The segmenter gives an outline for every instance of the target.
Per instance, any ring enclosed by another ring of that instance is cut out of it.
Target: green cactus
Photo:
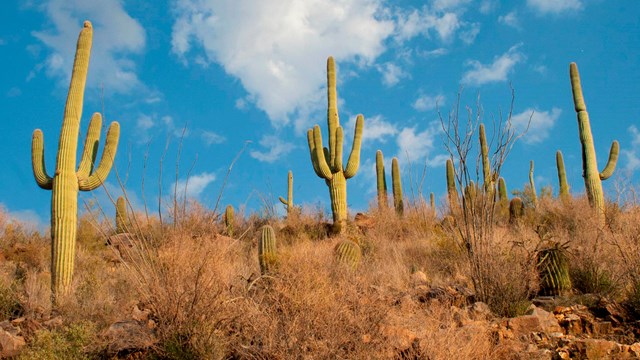
[[[576,63],[570,63],[570,77],[572,89],[574,105],[577,116],[583,163],[583,176],[587,195],[590,205],[596,212],[597,219],[601,226],[605,224],[605,211],[604,196],[602,186],[602,180],[608,179],[613,173],[616,166],[619,153],[619,143],[615,140],[611,146],[608,160],[603,172],[598,172],[598,166],[588,112],[587,111],[582,91],[578,69]]]
[[[470,209],[471,209],[471,207],[475,205],[476,196],[477,192],[476,190],[477,188],[474,182],[470,181],[468,185],[465,187],[464,196],[466,205],[464,205]]]
[[[376,165],[377,187],[377,191],[378,205],[379,209],[385,209],[388,207],[387,190],[386,177],[384,165],[384,161],[383,154],[381,150],[376,150]]]
[[[530,161],[529,180],[529,184],[531,193],[531,197],[532,203],[534,207],[537,206],[537,192],[534,181],[534,161],[532,160]]]
[[[361,260],[362,253],[359,245],[353,241],[349,240],[342,240],[336,245],[335,250],[336,260],[347,265],[354,269],[358,266]]]
[[[499,202],[504,203],[508,202],[508,193],[506,185],[504,178],[500,177],[498,181],[498,190]]]
[[[360,161],[360,153],[364,120],[363,115],[357,115],[353,145],[346,167],[343,167],[343,128],[340,126],[337,105],[336,76],[334,59],[330,56],[327,61],[328,99],[328,113],[327,117],[329,136],[329,148],[324,147],[320,128],[317,124],[307,132],[307,136],[313,169],[318,176],[324,179],[329,189],[330,194],[334,228],[334,232],[343,232],[346,227],[347,213],[346,180],[356,175]]]
[[[233,237],[234,233],[234,209],[232,205],[228,205],[225,210],[225,213],[223,217],[226,229],[227,235],[231,237]]]
[[[263,275],[268,273],[273,272],[277,265],[278,259],[277,254],[276,241],[276,237],[273,228],[268,225],[263,226],[261,236],[258,242],[258,255],[260,268]]]
[[[489,195],[494,194],[494,181],[493,177],[491,173],[491,169],[488,152],[489,152],[485,133],[485,129],[484,124],[480,124],[479,129],[479,138],[481,153],[481,157],[483,173],[483,186],[485,193]]]
[[[121,196],[117,198],[116,205],[115,223],[116,227],[116,234],[120,234],[127,233],[130,226],[127,213],[127,205],[124,197]]]
[[[435,215],[436,212],[435,197],[435,196],[433,192],[431,192],[430,195],[430,206]]]
[[[452,209],[456,208],[458,204],[458,194],[456,186],[455,177],[455,173],[452,159],[447,159],[446,164],[446,171],[447,191],[449,202]]]
[[[567,180],[563,157],[562,153],[559,149],[556,154],[556,162],[558,174],[559,186],[559,195],[560,199],[565,200],[570,197],[569,186]]]
[[[524,205],[521,198],[519,197],[515,197],[510,200],[509,205],[509,222],[513,224],[514,223],[518,221],[524,214]]]
[[[395,156],[392,160],[392,184],[394,203],[395,210],[398,215],[402,215],[404,210],[404,205],[401,180],[399,167],[397,158]]]
[[[79,129],[82,114],[84,93],[92,43],[92,24],[86,20],[78,39],[68,96],[65,108],[57,156],[55,172],[53,178],[47,174],[44,161],[44,147],[43,132],[39,129],[35,130],[32,137],[32,166],[35,179],[40,188],[52,191],[51,232],[52,244],[51,285],[55,300],[57,294],[69,293],[74,267],[77,224],[77,203],[78,191],[91,191],[102,185],[112,167],[118,144],[120,128],[118,122],[112,122],[108,129],[105,146],[101,160],[96,169],[93,169],[99,142],[102,118],[98,112],[93,115],[90,122],[80,163],[76,172],[76,155]]]
[[[571,289],[571,283],[569,271],[569,265],[566,251],[566,247],[558,243],[553,243],[537,252],[537,270],[540,277],[540,291],[541,295],[559,295]]]
[[[289,170],[288,175],[288,188],[287,199],[284,199],[281,195],[279,198],[280,202],[284,205],[287,211],[287,215],[290,215],[293,210],[294,210],[293,199],[293,177],[292,172],[293,171]]]

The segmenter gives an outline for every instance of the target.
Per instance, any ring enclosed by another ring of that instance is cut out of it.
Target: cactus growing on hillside
[[[494,194],[494,181],[493,177],[491,173],[491,167],[488,153],[489,151],[485,133],[485,129],[484,124],[480,124],[479,129],[479,138],[481,154],[481,158],[483,174],[483,184],[484,192],[492,198],[490,194]]]
[[[569,271],[569,265],[566,252],[566,247],[558,243],[553,243],[537,252],[537,269],[540,279],[540,291],[541,295],[559,295],[566,291],[571,289],[571,283]]]
[[[116,234],[120,234],[127,233],[129,228],[129,224],[127,212],[127,205],[124,197],[121,196],[117,198],[116,205],[115,220],[116,230]]]
[[[404,210],[404,205],[400,172],[397,158],[395,156],[392,160],[392,183],[394,203],[395,210],[398,215],[402,215]]]
[[[517,197],[515,197],[510,200],[509,205],[509,222],[513,224],[514,223],[524,215],[524,205],[521,198]]]
[[[288,186],[287,199],[284,199],[281,195],[279,198],[280,202],[284,205],[287,211],[287,215],[290,215],[293,210],[294,210],[293,199],[293,177],[292,172],[290,169],[288,172]]]
[[[346,167],[343,167],[343,128],[340,126],[337,105],[336,76],[334,59],[330,56],[327,61],[327,80],[328,106],[327,117],[329,137],[329,148],[324,147],[320,128],[317,124],[307,132],[308,144],[314,171],[320,177],[324,179],[329,189],[333,219],[334,231],[341,232],[345,229],[347,217],[347,205],[346,180],[356,175],[360,161],[360,153],[364,120],[363,115],[357,115],[352,149]]]
[[[556,162],[558,175],[559,185],[559,199],[566,200],[570,195],[569,190],[569,186],[567,181],[566,172],[563,159],[562,153],[559,149],[556,154]]]
[[[435,197],[435,196],[433,192],[431,192],[430,195],[430,206],[435,216],[436,212]]]
[[[532,160],[530,161],[529,180],[529,184],[531,193],[531,197],[532,203],[534,207],[537,206],[537,193],[534,180],[534,161]]]
[[[349,266],[355,270],[360,262],[362,254],[361,249],[359,245],[353,241],[349,240],[342,240],[336,245],[335,250],[336,260]]]
[[[261,236],[258,242],[258,255],[260,268],[263,275],[273,271],[277,265],[277,257],[276,238],[275,233],[272,227],[268,225],[264,225],[262,229]]]
[[[50,177],[46,171],[44,160],[44,147],[43,132],[39,129],[35,130],[32,137],[32,166],[35,179],[39,187],[46,190],[52,190],[51,230],[52,244],[51,285],[54,296],[68,292],[72,279],[74,267],[77,224],[77,211],[78,191],[91,191],[102,185],[112,167],[118,144],[120,128],[117,122],[112,122],[107,133],[106,142],[100,162],[94,170],[94,164],[99,143],[102,119],[100,113],[95,113],[91,118],[80,163],[76,172],[76,152],[83,106],[83,100],[92,43],[92,24],[86,20],[78,39],[67,100],[65,107],[54,176]]]
[[[225,225],[226,231],[228,236],[233,237],[234,231],[234,209],[232,205],[228,205],[225,209],[225,215],[224,213],[223,218]]]
[[[381,150],[376,150],[376,171],[377,189],[377,193],[378,205],[379,209],[385,209],[388,207],[387,190],[386,177],[384,165],[384,159],[383,154]]]
[[[605,211],[604,196],[601,181],[609,178],[614,172],[617,162],[619,151],[619,144],[615,139],[611,146],[608,160],[606,165],[602,172],[598,172],[598,166],[590,123],[589,117],[583,95],[581,85],[578,69],[576,63],[570,63],[570,76],[574,105],[577,116],[583,163],[583,174],[587,196],[590,204],[595,211],[600,224],[604,226],[605,218]]]
[[[456,187],[455,178],[455,173],[452,159],[447,159],[446,164],[446,171],[447,193],[451,209],[457,207],[458,201],[458,195]]]
[[[498,196],[499,202],[504,203],[508,202],[508,193],[506,185],[504,178],[500,177],[498,181]]]

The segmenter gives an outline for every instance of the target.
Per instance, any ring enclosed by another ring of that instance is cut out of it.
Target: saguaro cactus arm
[[[293,205],[293,178],[292,171],[290,170],[288,171],[287,192],[287,199],[286,199],[281,196],[279,198],[280,202],[285,205],[288,214],[292,209]]]
[[[84,191],[94,190],[104,182],[110,171],[113,164],[119,139],[120,128],[118,122],[112,122],[108,130],[106,140],[105,147],[102,154],[100,162],[97,168],[88,178],[83,178],[78,175],[78,180],[79,190]]]
[[[89,176],[93,170],[97,155],[101,132],[102,120],[101,114],[96,112],[93,115],[90,121],[86,137],[80,164],[77,173],[79,180]]]
[[[565,167],[562,153],[559,149],[556,153],[556,162],[558,175],[559,185],[559,198],[565,198],[569,196],[569,186],[567,180]]]
[[[36,129],[32,136],[32,167],[35,179],[38,186],[43,189],[48,190],[52,190],[53,179],[47,174],[45,162],[44,157],[44,145],[43,134],[40,129]]]
[[[327,180],[331,180],[333,176],[331,169],[327,161],[327,157],[331,158],[329,157],[332,155],[327,156],[327,152],[322,145],[322,136],[320,128],[318,125],[315,125],[313,129],[313,147],[309,149],[313,152],[312,157],[313,162],[315,159],[314,167],[318,176]]]
[[[619,145],[618,141],[614,141],[611,146],[607,163],[604,169],[599,174],[600,180],[605,180],[609,178],[613,173],[617,164],[619,153]]]
[[[354,139],[352,148],[347,164],[346,168],[344,170],[344,175],[346,179],[352,178],[356,174],[359,167],[363,127],[364,125],[364,118],[360,113],[356,118],[356,124],[354,132]]]

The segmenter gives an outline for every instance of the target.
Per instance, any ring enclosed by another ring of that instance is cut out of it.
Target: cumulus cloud
[[[419,111],[426,111],[434,109],[438,106],[444,105],[445,101],[444,95],[438,94],[433,96],[427,95],[422,95],[417,98],[413,104],[413,108]]]
[[[173,26],[172,43],[173,52],[186,62],[195,57],[194,52],[203,51],[206,61],[220,63],[227,73],[238,78],[257,106],[266,112],[275,126],[286,125],[292,118],[308,112],[320,104],[314,100],[322,96],[322,85],[326,83],[325,62],[328,55],[333,55],[337,61],[355,61],[371,63],[385,50],[383,42],[394,30],[393,22],[383,17],[383,8],[380,2],[375,0],[356,0],[348,2],[333,0],[313,0],[309,1],[279,0],[222,2],[213,0],[177,0],[175,7],[176,20]]]
[[[398,132],[396,125],[386,121],[382,115],[376,115],[371,117],[365,118],[364,131],[363,129],[362,140],[363,146],[372,142],[378,142],[385,143],[389,137],[395,136]],[[353,131],[355,127],[355,124],[356,116],[350,117],[345,129],[345,137],[349,137],[344,141],[350,144],[353,138]],[[345,149],[345,153],[348,154],[348,153]]]
[[[471,69],[464,74],[461,83],[473,85],[480,85],[493,82],[499,82],[506,81],[508,76],[512,71],[516,64],[525,60],[525,56],[518,50],[521,45],[515,45],[502,55],[494,58],[493,62],[485,65],[476,60],[469,60],[466,65],[471,68]]]
[[[205,144],[209,146],[213,144],[220,144],[225,142],[226,140],[227,139],[223,136],[219,134],[212,131],[201,131],[201,137]]]
[[[498,17],[498,22],[500,23],[516,29],[520,29],[520,25],[516,10],[510,12],[504,15]]]
[[[49,76],[61,78],[61,83],[68,83],[71,73],[77,39],[85,19],[91,19],[93,26],[93,44],[87,86],[97,88],[103,84],[106,92],[115,92],[126,93],[143,86],[136,73],[136,68],[131,56],[142,52],[145,47],[145,32],[140,23],[127,14],[123,7],[122,1],[116,0],[90,1],[76,0],[49,0],[42,7],[46,13],[53,27],[45,30],[33,32],[34,36],[50,48],[51,52],[45,61],[46,72]]]
[[[625,157],[627,161],[625,167],[629,172],[633,172],[640,168],[640,132],[635,125],[631,125],[628,129],[628,131],[631,136],[631,148],[624,149],[620,150]]]
[[[44,231],[48,225],[48,222],[44,221],[40,215],[34,210],[30,209],[14,210],[10,210],[2,203],[0,203],[0,235],[2,235],[3,228],[6,224],[13,223],[17,223],[27,227],[27,229],[32,230]]]
[[[580,0],[527,0],[527,6],[532,9],[541,14],[558,14],[566,11],[577,10],[582,9],[583,5]]]
[[[447,155],[435,153],[440,146],[436,146],[436,142],[439,138],[441,130],[439,122],[433,122],[429,124],[428,128],[422,131],[417,130],[416,127],[411,127],[403,128],[399,133],[397,137],[398,152],[397,157],[400,159],[407,159],[411,162],[423,162],[430,166],[440,166],[447,160]]]
[[[216,177],[215,173],[204,172],[199,174],[191,176],[188,178],[178,180],[177,183],[172,184],[171,189],[177,188],[177,193],[178,197],[185,196],[189,198],[198,198],[208,185],[215,181]]]
[[[395,38],[399,41],[404,41],[420,35],[429,38],[433,32],[443,41],[447,41],[451,39],[457,30],[459,30],[464,24],[455,12],[447,12],[441,13],[429,8],[425,6],[420,10],[413,10],[406,13],[398,12]]]
[[[281,158],[291,152],[295,147],[292,143],[286,142],[282,140],[279,136],[273,135],[264,135],[258,144],[267,150],[263,151],[254,150],[250,152],[250,156],[262,162],[271,163]]]
[[[550,131],[561,114],[561,109],[554,107],[549,111],[543,111],[531,108],[529,108],[520,113],[516,114],[512,116],[512,125],[516,131],[521,132],[527,129],[527,124],[530,124],[526,135],[522,139],[523,142],[529,144],[539,143],[548,138]]]
[[[395,64],[390,62],[388,62],[381,65],[378,65],[377,68],[382,75],[383,84],[387,86],[393,86],[400,82],[404,78],[409,78],[410,74],[404,71],[402,68]]]

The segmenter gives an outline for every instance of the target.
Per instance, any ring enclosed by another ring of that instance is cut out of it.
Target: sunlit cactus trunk
[[[98,146],[102,119],[99,113],[94,114],[90,122],[80,164],[76,172],[76,156],[78,136],[83,107],[83,99],[92,42],[92,27],[90,22],[85,21],[83,30],[79,34],[68,96],[65,109],[57,156],[55,173],[52,178],[47,174],[44,162],[44,142],[42,133],[38,128],[34,131],[32,141],[32,163],[34,176],[38,185],[43,189],[52,190],[52,203],[51,226],[52,246],[51,285],[54,296],[68,292],[71,284],[74,266],[77,225],[77,201],[78,191],[91,191],[101,185],[106,178],[112,166],[119,138],[119,123],[113,122],[109,128],[105,148],[98,167],[94,170],[94,164]]]
[[[395,156],[392,160],[392,184],[394,203],[395,210],[398,215],[402,216],[404,212],[404,202],[402,188],[401,178],[398,160]]]
[[[388,207],[387,190],[386,177],[384,165],[384,159],[383,154],[381,150],[376,150],[376,171],[377,187],[378,209],[385,209]]]
[[[590,204],[595,211],[598,221],[602,227],[605,223],[605,211],[604,196],[601,181],[609,178],[613,173],[617,162],[619,151],[619,145],[616,140],[612,143],[607,163],[603,172],[598,172],[596,154],[591,130],[589,117],[583,95],[581,85],[578,69],[576,63],[570,63],[570,77],[572,89],[574,105],[577,116],[582,153],[583,165],[583,174],[587,196]]]
[[[559,185],[559,198],[564,201],[570,198],[569,186],[567,180],[565,167],[562,153],[559,149],[556,154],[556,162],[558,175]]]
[[[287,197],[286,199],[281,196],[279,197],[279,201],[284,205],[287,211],[287,215],[290,215],[293,210],[294,210],[293,199],[293,177],[292,172],[290,169],[288,172],[288,178],[287,187],[288,185]]]
[[[532,159],[530,162],[529,179],[529,183],[531,194],[531,199],[533,207],[537,206],[537,191],[535,186],[534,177],[534,162]]]

